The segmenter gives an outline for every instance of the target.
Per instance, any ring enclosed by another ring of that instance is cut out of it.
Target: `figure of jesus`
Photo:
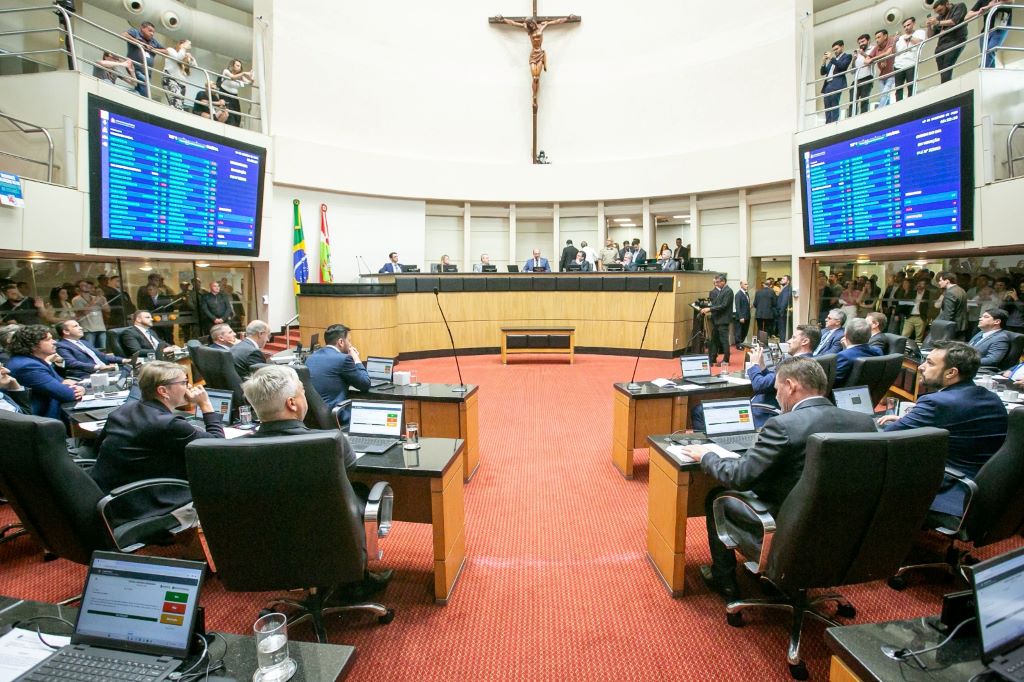
[[[538,109],[538,96],[541,72],[542,70],[546,71],[546,54],[542,47],[544,29],[549,26],[565,23],[579,19],[574,15],[554,19],[538,21],[533,17],[526,18],[524,22],[508,19],[499,15],[493,19],[499,22],[524,28],[528,33],[532,47],[529,62],[532,78],[532,106],[535,114]]]

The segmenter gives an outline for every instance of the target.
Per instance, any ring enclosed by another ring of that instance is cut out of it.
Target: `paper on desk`
[[[669,379],[660,378],[649,381],[650,383],[661,388],[675,388],[677,385]]]
[[[727,375],[723,377],[728,383],[738,385],[750,385],[751,381],[746,378],[730,376]]]
[[[90,432],[97,432],[102,430],[107,420],[98,420],[100,421],[82,422],[77,424],[78,427],[85,431]]]
[[[678,458],[685,461],[693,461],[692,457],[691,457],[683,452],[685,446],[679,445],[673,445],[666,448],[666,451]]]
[[[224,429],[226,439],[232,439],[249,435],[252,433],[252,430],[245,430],[227,426]]]
[[[15,628],[0,638],[0,682],[11,682],[38,663],[52,654],[53,650],[47,647],[41,642],[37,633],[33,631]],[[70,637],[66,636],[43,634],[46,641],[55,646],[63,646],[70,643]]]
[[[735,459],[740,457],[740,455],[711,442],[703,442],[698,445],[705,448],[707,452],[713,452],[723,459]],[[686,454],[683,449],[689,446],[678,445],[674,445],[666,448],[668,452],[684,460],[693,461],[693,458]]]

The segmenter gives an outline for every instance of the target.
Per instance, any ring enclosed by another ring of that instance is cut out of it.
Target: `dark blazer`
[[[837,354],[836,369],[835,386],[843,386],[850,375],[855,360],[862,357],[878,357],[884,354],[883,349],[876,346],[870,346],[866,344],[860,344],[843,350]]]
[[[575,260],[578,250],[574,245],[566,245],[562,251],[559,263],[559,270],[563,272],[567,270],[569,265]]]
[[[221,319],[226,322],[233,317],[233,307],[231,297],[223,291],[217,294],[209,292],[201,295],[199,309],[200,317],[204,325],[211,325],[215,319]]]
[[[253,436],[258,437],[307,434],[315,431],[307,427],[300,420],[278,420],[280,421],[263,422]],[[344,462],[345,470],[352,470],[358,462],[346,436],[341,441],[341,449],[338,454],[340,459]]]
[[[788,314],[788,309],[790,305],[792,297],[792,290],[790,285],[785,285],[781,290],[777,296],[776,303],[776,317],[781,318]]]
[[[23,388],[30,389],[32,397],[32,413],[38,416],[61,420],[61,403],[75,401],[74,389],[64,384],[52,365],[33,356],[23,355],[14,355],[6,365],[11,374]]]
[[[266,363],[267,361],[263,353],[251,340],[243,339],[230,348],[230,350],[237,373],[242,380],[247,379],[251,373],[253,365]]]
[[[886,339],[883,332],[879,332],[871,336],[869,340],[867,345],[874,347],[882,348],[884,354],[886,346]]]
[[[360,391],[369,391],[370,380],[363,363],[357,364],[349,354],[340,352],[332,347],[324,347],[316,351],[309,356],[306,363],[314,387],[326,404],[331,408],[348,399],[348,388],[352,387]]]
[[[827,76],[830,68],[834,67],[832,78],[825,79],[821,93],[829,93],[838,91],[846,88],[847,84],[846,73],[852,61],[852,55],[844,52],[838,56],[834,56],[820,67],[820,76]]]
[[[100,438],[100,445],[96,463],[88,472],[105,493],[120,486],[150,478],[167,478],[188,479],[184,449],[190,441],[202,438],[224,438],[224,432],[220,413],[214,412],[202,415],[206,431],[197,430],[184,416],[172,412],[157,401],[129,401],[109,414]],[[119,503],[116,512],[120,518],[142,518],[167,513],[192,501],[189,492],[178,488],[153,487],[135,493]]]
[[[967,299],[966,292],[956,284],[945,289],[942,296],[940,313],[936,318],[937,320],[952,321],[956,323],[956,330],[961,331],[966,330],[968,321],[967,316]]]
[[[647,258],[647,252],[643,248],[639,248],[634,251],[634,256],[633,261],[638,264],[643,263]]]
[[[389,261],[379,269],[378,273],[395,273],[395,269],[392,263]],[[400,263],[399,266],[404,273],[404,266]]]
[[[701,468],[732,490],[752,490],[773,511],[777,511],[802,474],[807,440],[811,434],[822,432],[852,433],[859,432],[872,433],[876,431],[874,420],[867,415],[837,408],[824,397],[815,397],[803,401],[793,411],[773,417],[766,422],[754,446],[736,459],[723,459],[711,452],[701,459]]]
[[[734,297],[733,290],[726,284],[721,290],[712,289],[708,296],[711,300],[710,310],[711,320],[714,325],[728,325],[732,320]]]
[[[982,338],[983,334],[979,332],[969,342],[978,352],[981,357],[981,366],[996,366],[1004,360],[1010,349],[1010,339],[1006,332],[1000,329],[994,332],[986,338]]]
[[[747,292],[739,288],[734,297],[735,303],[735,308],[736,318],[739,320],[749,320],[751,317],[751,305],[749,296]]]
[[[137,298],[137,305],[138,309],[143,310],[166,312],[175,308],[171,304],[174,299],[161,292],[159,292],[155,300],[152,298],[143,290]]]
[[[775,312],[777,296],[771,287],[762,287],[756,291],[754,298],[755,317],[758,319],[773,319],[775,316]]]
[[[928,426],[946,429],[950,432],[947,465],[973,478],[984,464],[1002,445],[1006,435],[1008,420],[1007,412],[1000,399],[992,392],[969,381],[964,381],[921,396],[915,406],[900,419],[885,426],[885,431],[897,431]],[[963,488],[946,480],[932,505],[933,510],[958,516],[963,513]]]
[[[65,372],[68,378],[83,378],[95,372],[95,363],[84,350],[74,343],[66,339],[61,339],[56,344],[57,352],[65,361]],[[118,364],[124,359],[97,349],[89,342],[83,338],[79,342],[88,348],[105,364]]]
[[[548,259],[541,257],[539,259],[539,267],[545,272],[551,272],[551,268]],[[534,260],[531,256],[524,264],[522,268],[522,272],[533,272]]]
[[[23,389],[20,390],[0,391],[0,402],[3,402],[12,411],[23,414],[29,414],[31,411],[31,406],[30,391]]]
[[[680,245],[673,249],[672,257],[676,259],[684,261],[689,258],[689,247]]]
[[[133,325],[121,333],[120,340],[123,349],[129,357],[141,350],[154,350],[159,358],[164,350],[169,344],[157,337],[158,344],[155,349],[150,341],[143,332]]]
[[[817,356],[840,353],[843,349],[842,342],[846,331],[842,328],[832,330],[821,328],[821,340],[818,347],[811,355]]]

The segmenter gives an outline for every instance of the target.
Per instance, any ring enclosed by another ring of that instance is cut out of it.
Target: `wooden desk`
[[[433,590],[436,603],[447,604],[465,562],[464,510],[463,495],[463,452],[466,444],[460,439],[422,438],[420,450],[407,451],[395,446],[382,455],[365,455],[360,458],[354,471],[349,472],[351,481],[359,481],[371,486],[378,481],[388,481],[394,492],[394,520],[416,523],[430,523],[433,528],[434,585]]]
[[[698,463],[680,459],[665,450],[668,445],[665,435],[648,436],[650,457],[648,495],[647,550],[648,560],[672,596],[679,597],[684,593],[685,556],[687,521],[690,516],[704,516],[704,502],[707,492],[718,484],[713,477],[704,474]],[[691,436],[687,438],[700,439],[701,435]]]
[[[633,479],[633,449],[648,447],[646,440],[649,435],[659,433],[669,433],[690,428],[690,408],[702,400],[752,396],[750,381],[744,384],[728,384],[684,390],[676,389],[661,389],[648,382],[644,382],[639,392],[629,392],[626,383],[617,383],[613,385],[614,397],[612,459],[617,469],[627,479]]]

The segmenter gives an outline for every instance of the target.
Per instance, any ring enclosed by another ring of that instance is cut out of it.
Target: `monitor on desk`
[[[442,273],[454,273],[458,272],[458,268],[456,265],[452,265],[442,265]]]
[[[756,430],[752,415],[752,407],[750,399],[726,399],[724,400],[710,400],[700,402],[703,408],[705,421],[705,433],[709,436],[713,436],[748,432],[752,433]]]
[[[682,355],[680,359],[681,376],[685,378],[702,377],[711,375],[711,364],[707,355]]]
[[[484,264],[481,269],[483,273],[493,273],[497,272],[497,266],[490,264]]]
[[[581,271],[581,267],[579,263],[574,262],[567,265],[567,271]]]
[[[874,412],[874,407],[871,399],[869,386],[852,386],[854,387],[837,388],[833,389],[833,393],[837,407],[841,409],[857,412],[873,416]]]
[[[517,264],[510,264],[506,266],[509,273],[516,273],[520,272],[519,267]]]
[[[213,407],[213,411],[220,414],[222,422],[226,425],[230,423],[231,419],[233,403],[233,392],[229,390],[211,389],[206,389],[207,394]],[[202,419],[202,410],[197,406],[195,410],[195,417]]]
[[[623,271],[623,265],[620,263],[613,263],[605,265],[605,271]]]
[[[982,661],[988,665],[997,657],[1010,652],[1019,654],[1024,645],[1024,548],[1018,548],[995,558],[976,564],[971,572],[971,580],[974,591]]]

